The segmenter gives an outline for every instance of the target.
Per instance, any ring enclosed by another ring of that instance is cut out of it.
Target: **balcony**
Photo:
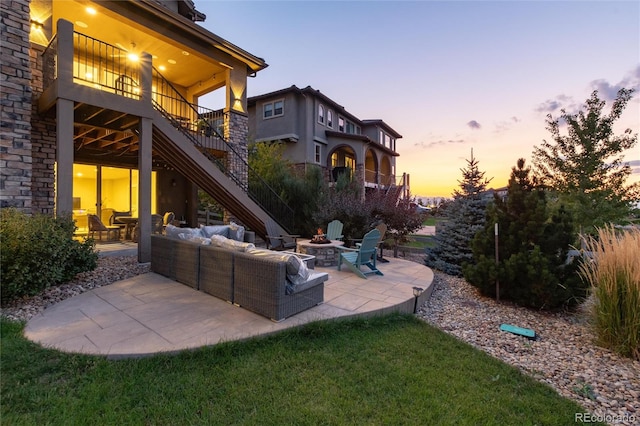
[[[124,49],[75,31],[69,22],[60,21],[58,32],[43,53],[43,93],[39,101],[39,109],[43,112],[52,108],[59,97],[74,101],[74,141],[77,148],[116,148],[122,152],[137,151],[134,131],[141,117],[150,117],[151,108],[160,111],[174,126],[184,132],[188,132],[198,147],[215,152],[226,152],[228,147],[224,139],[225,128],[228,124],[228,114],[220,110],[213,110],[188,102],[177,88],[153,67],[149,55],[136,58]]]

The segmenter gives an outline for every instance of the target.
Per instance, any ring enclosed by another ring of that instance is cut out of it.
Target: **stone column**
[[[31,118],[31,105],[32,101],[30,61],[29,50],[30,45],[29,38],[30,27],[29,0],[17,0],[12,2],[0,1],[0,66],[2,70],[2,90],[0,90],[0,102],[2,109],[0,144],[0,207],[14,207],[28,214],[32,213],[32,189],[31,185],[32,171]]]

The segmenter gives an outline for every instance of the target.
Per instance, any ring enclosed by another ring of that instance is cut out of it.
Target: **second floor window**
[[[323,105],[319,105],[318,114],[318,121],[320,124],[324,124],[325,122],[325,110]]]
[[[282,116],[284,112],[283,108],[284,104],[284,100],[279,100],[263,104],[263,118],[270,118],[280,116]]]
[[[344,118],[339,116],[338,119],[338,129],[340,132],[344,132],[345,130],[345,122]]]
[[[331,128],[333,128],[333,112],[330,110],[328,110],[327,113],[327,126]]]

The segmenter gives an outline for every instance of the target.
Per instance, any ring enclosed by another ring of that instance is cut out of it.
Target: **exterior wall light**
[[[33,20],[30,20],[32,30],[37,30],[42,31],[44,28],[44,24],[35,20],[31,19]]]

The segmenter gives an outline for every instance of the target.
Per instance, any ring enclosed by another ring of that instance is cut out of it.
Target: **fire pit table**
[[[297,245],[297,252],[303,254],[315,256],[315,265],[320,267],[337,266],[339,255],[339,251],[337,247],[343,246],[345,242],[339,241],[331,241],[320,243],[315,243],[311,241],[302,241],[298,240]]]

